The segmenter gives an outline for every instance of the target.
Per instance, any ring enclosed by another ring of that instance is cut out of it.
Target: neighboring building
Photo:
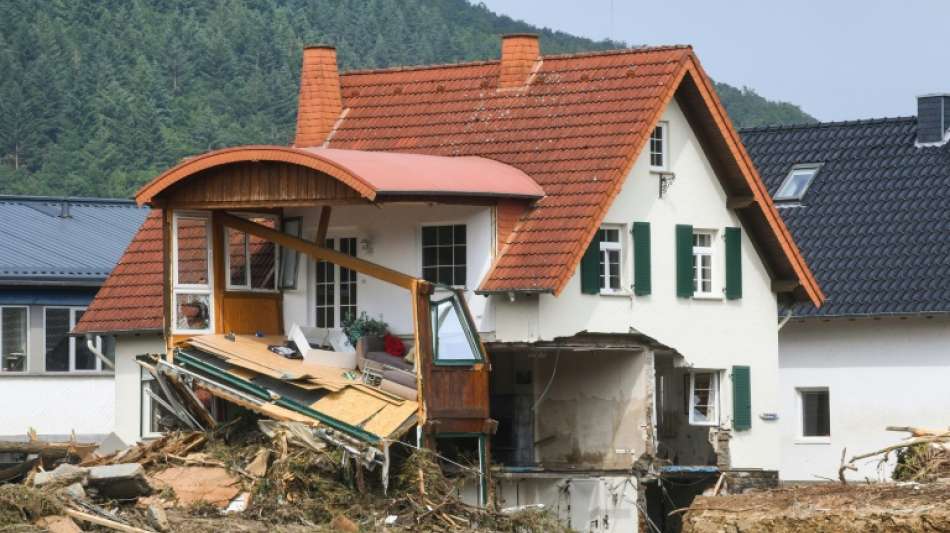
[[[782,222],[691,47],[677,46],[541,57],[535,36],[505,36],[500,61],[338,73],[333,48],[311,47],[305,50],[295,146],[234,147],[187,159],[140,189],[136,200],[163,209],[152,214],[77,330],[116,337],[119,433],[124,437],[148,435],[150,404],[131,354],[169,349],[169,359],[154,364],[173,373],[208,371],[188,355],[200,336],[255,333],[287,335],[294,324],[333,328],[360,312],[388,321],[391,331],[417,344],[422,441],[440,445],[455,438],[454,451],[473,444],[483,469],[494,459],[494,496],[502,507],[545,502],[577,527],[605,519],[622,528],[647,523],[635,500],[658,522],[665,521],[671,496],[680,504],[717,480],[720,471],[768,475],[779,468],[777,301],[777,292],[804,305],[821,305],[823,295]],[[432,284],[461,288],[489,358],[441,359],[444,314],[424,311],[441,301],[416,298]],[[290,250],[319,259],[297,263]],[[234,394],[211,383],[212,395]],[[243,222],[227,212],[251,212]],[[252,375],[246,367],[228,378]],[[279,220],[288,235],[273,232]],[[127,296],[140,296],[134,309]]]
[[[0,403],[5,406],[0,422],[0,437],[24,437],[31,427],[44,436],[67,436],[73,433],[85,440],[99,439],[112,432],[114,404],[112,369],[96,353],[109,352],[109,346],[87,346],[85,339],[70,337],[70,330],[81,318],[85,310],[142,223],[147,211],[126,200],[13,196],[0,196],[0,361]]]
[[[918,116],[746,130],[741,134],[783,217],[828,297],[823,307],[791,305],[780,312],[791,318],[780,331],[782,477],[793,481],[836,477],[844,447],[848,456],[883,448],[904,435],[886,431],[887,426],[948,427],[950,404],[950,212],[950,95],[920,97]],[[880,470],[875,459],[861,463],[860,471],[846,473],[854,479],[887,477],[893,468],[894,457]]]

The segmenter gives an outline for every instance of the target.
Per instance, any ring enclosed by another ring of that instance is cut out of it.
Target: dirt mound
[[[817,533],[942,532],[950,531],[950,483],[934,483],[930,484],[817,485],[788,487],[765,492],[737,495],[696,498],[683,519],[683,533],[749,533],[768,532],[775,533],[809,531]]]

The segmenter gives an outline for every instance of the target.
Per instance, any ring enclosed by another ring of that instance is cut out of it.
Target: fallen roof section
[[[186,160],[165,172],[144,186],[135,196],[139,205],[151,203],[164,191],[195,174],[213,167],[230,164],[265,161],[282,162],[302,166],[327,174],[355,190],[365,199],[371,201],[381,200],[383,196],[434,196],[497,197],[535,200],[544,196],[544,191],[532,178],[517,168],[483,157],[450,157],[404,153],[323,148],[319,147],[298,148],[282,146],[258,145],[228,148],[207,153]]]

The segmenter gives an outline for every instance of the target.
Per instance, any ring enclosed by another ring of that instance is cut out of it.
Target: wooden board
[[[355,426],[360,426],[379,412],[391,405],[386,402],[352,387],[339,392],[330,394],[311,404],[313,409],[342,422]]]
[[[192,346],[227,359],[233,364],[250,367],[265,368],[285,374],[284,380],[312,380],[327,386],[347,386],[357,382],[344,376],[346,370],[283,358],[268,350],[267,346],[286,342],[286,338],[275,336],[258,337],[249,335],[236,335],[234,341],[226,339],[224,335],[204,335],[191,338],[189,342]]]
[[[394,437],[399,435],[394,435],[400,428],[405,426],[408,420],[415,417],[418,407],[417,402],[410,401],[406,401],[400,406],[390,406],[380,411],[372,418],[364,424],[363,429],[369,432],[385,438]]]

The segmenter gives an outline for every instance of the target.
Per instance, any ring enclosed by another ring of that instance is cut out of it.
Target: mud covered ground
[[[950,482],[924,484],[897,484],[849,485],[831,484],[787,487],[764,492],[712,497],[698,496],[683,520],[683,533],[749,533],[768,532],[775,533],[808,531],[817,533],[936,532],[950,532]]]

